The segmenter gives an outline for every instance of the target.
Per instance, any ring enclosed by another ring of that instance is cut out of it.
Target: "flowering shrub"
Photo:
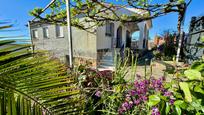
[[[145,114],[151,113],[153,115],[160,115],[160,111],[164,106],[162,106],[162,102],[165,102],[165,105],[168,104],[168,107],[169,106],[173,105],[174,101],[174,97],[170,91],[164,87],[164,78],[157,79],[151,78],[148,80],[135,80],[134,84],[130,84],[132,85],[132,88],[125,93],[125,97],[123,102],[119,108],[118,110],[119,114],[123,114],[132,113],[130,114],[139,113],[137,112]],[[170,111],[170,109],[166,111]]]
[[[91,69],[82,68],[80,72],[79,82],[82,90],[87,90],[84,94],[86,98],[86,106],[85,111],[89,114],[105,114],[103,115],[109,114],[130,115],[128,114],[150,115],[166,115],[171,114],[180,115],[184,114],[189,115],[199,115],[204,113],[204,106],[203,101],[204,91],[203,82],[204,84],[203,71],[203,60],[201,63],[197,63],[193,65],[190,69],[184,71],[184,69],[178,70],[174,77],[168,83],[164,77],[157,79],[151,77],[148,79],[143,79],[138,74],[133,82],[126,82],[125,78],[128,72],[128,68],[119,66],[115,72],[109,71],[99,71]],[[132,73],[133,77],[136,74]],[[149,76],[145,76],[145,78]]]
[[[82,92],[86,99],[86,106],[85,110],[87,113],[88,114],[98,114],[100,113],[96,110],[101,110],[103,105],[104,104],[99,101],[104,97],[103,90],[106,89],[111,89],[111,84],[113,77],[113,72],[109,70],[99,71],[95,69],[88,68],[85,66],[80,66],[82,67],[78,68],[80,71],[78,81],[79,79],[79,87],[80,87]]]
[[[97,87],[102,84],[105,85],[109,85],[109,82],[111,82],[113,74],[113,72],[109,70],[99,71],[98,71],[95,69],[87,68],[83,68],[85,69],[81,70],[81,77],[84,77],[81,79],[81,83],[83,84],[81,84],[83,88],[88,87]],[[101,83],[102,82],[104,83]]]

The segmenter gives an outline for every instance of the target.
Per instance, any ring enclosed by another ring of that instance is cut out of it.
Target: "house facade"
[[[192,17],[190,24],[188,38],[183,41],[187,44],[186,49],[186,51],[185,51],[188,63],[192,63],[195,60],[202,58],[202,57],[204,54],[204,39],[203,41],[204,37],[204,16],[200,17]]]
[[[84,62],[88,61],[91,62],[93,67],[97,67],[102,63],[100,63],[108,53],[109,57],[113,57],[114,55],[114,50],[119,50],[122,46],[125,47],[131,47],[132,35],[135,31],[138,31],[140,35],[138,47],[142,48],[147,48],[146,47],[146,44],[145,47],[142,45],[147,43],[149,35],[149,30],[152,26],[151,20],[150,20],[142,22],[138,23],[132,23],[134,22],[128,23],[122,24],[122,23],[114,21],[107,21],[103,26],[95,27],[94,29],[94,33],[91,33],[84,30],[81,30],[75,27],[71,27],[72,29],[72,37],[73,51],[73,55],[75,63]],[[68,58],[69,50],[68,45],[67,28],[68,27],[55,24],[44,24],[33,21],[29,24],[32,41],[33,47],[34,45],[34,50],[47,50],[51,52],[54,56],[59,58],[64,62],[68,62]],[[129,13],[135,14],[138,11],[133,11],[129,9],[124,9],[119,12]]]

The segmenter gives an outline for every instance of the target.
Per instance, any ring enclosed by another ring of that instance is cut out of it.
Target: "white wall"
[[[79,28],[72,27],[72,34],[73,42],[72,40],[73,45],[73,49],[74,57],[80,57],[89,58],[96,59],[97,57],[96,42],[97,38],[96,40],[96,35],[83,30],[77,29]]]
[[[96,34],[97,38],[97,49],[111,49],[112,43],[112,37],[108,36],[105,35],[106,28],[105,24],[104,26],[98,27],[97,30]],[[117,45],[116,44],[117,33],[117,29],[121,26],[122,26],[122,44],[124,44],[125,46],[126,42],[126,31],[129,29],[123,25],[119,22],[114,22],[114,33],[113,44]]]
[[[98,27],[97,30],[96,34],[97,38],[97,49],[108,49],[106,48],[110,49],[111,47],[112,38],[110,36],[106,36],[105,34],[106,30],[106,26],[104,25],[105,26]]]
[[[67,35],[66,33],[67,29],[66,26],[63,26],[64,32],[64,37],[59,38],[59,37],[56,36],[56,25],[44,24],[34,24],[32,25],[31,26],[31,35],[33,34],[32,31],[33,30],[37,30],[38,34],[38,38],[32,38],[33,44],[35,48],[35,50],[46,50],[53,54],[53,56],[60,58],[63,61],[65,61],[65,55],[67,55],[69,54],[68,45]],[[48,28],[49,36],[48,38],[44,38],[43,33],[43,27],[47,27]]]
[[[137,24],[139,28],[140,32],[140,35],[138,43],[138,47],[139,49],[143,49],[143,41],[145,38],[147,42],[149,35],[149,28],[147,26],[147,22],[145,21],[143,22],[141,22]],[[146,44],[146,43],[145,42],[145,44]]]

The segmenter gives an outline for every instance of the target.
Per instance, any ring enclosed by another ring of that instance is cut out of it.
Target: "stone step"
[[[112,56],[114,54],[112,52],[108,52],[103,56]]]
[[[103,55],[102,60],[112,60],[115,59],[111,56],[104,56]]]
[[[103,63],[114,63],[114,60],[110,60],[104,59],[99,62]]]
[[[114,66],[114,63],[101,62],[100,66],[101,65],[104,65],[107,66],[105,65],[110,66]]]
[[[100,65],[98,68],[100,71],[100,69],[107,70],[113,70],[111,71],[115,70],[115,67],[113,66],[101,65]]]
[[[99,64],[98,69],[109,70],[114,70],[114,61],[113,52],[110,51],[106,53],[102,58],[100,62],[100,66]]]

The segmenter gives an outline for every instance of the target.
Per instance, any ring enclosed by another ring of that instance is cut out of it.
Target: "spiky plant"
[[[83,110],[83,100],[81,96],[80,97],[80,92],[75,84],[75,75],[72,71],[68,70],[66,66],[62,64],[56,59],[50,59],[48,53],[40,52],[33,54],[30,49],[30,45],[20,44],[15,44],[15,41],[7,40],[0,40],[0,115],[43,115],[47,115],[55,114],[53,115],[64,114],[82,114]]]

